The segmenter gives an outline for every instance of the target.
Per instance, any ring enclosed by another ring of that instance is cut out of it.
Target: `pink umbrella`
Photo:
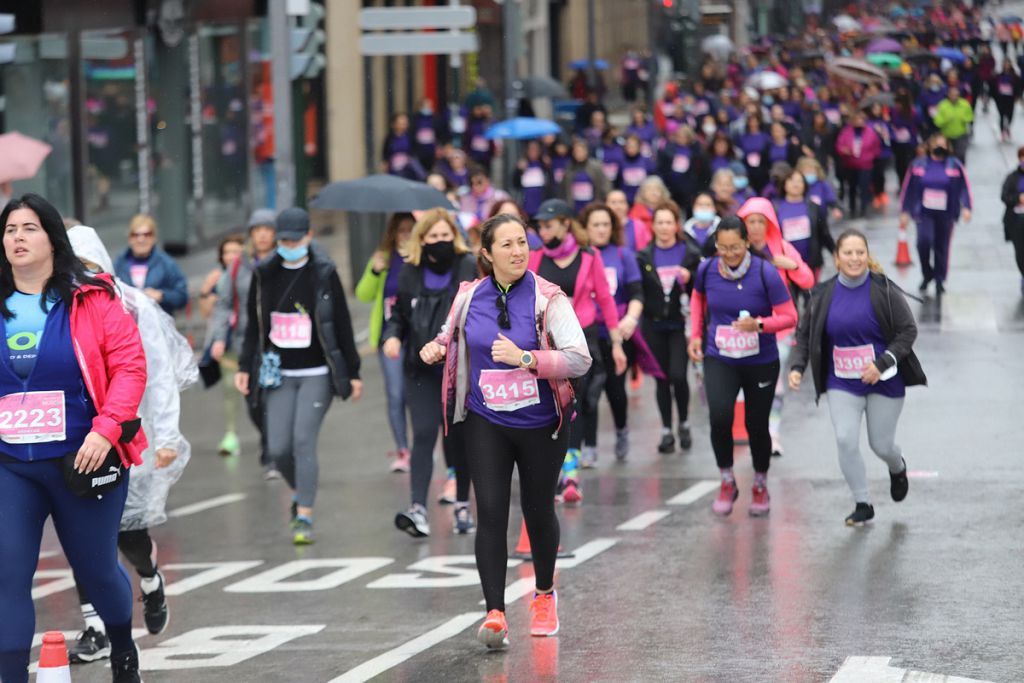
[[[0,183],[28,179],[35,176],[43,162],[52,150],[51,146],[43,142],[16,132],[11,132],[0,135]]]
[[[877,53],[900,53],[903,48],[900,42],[890,38],[879,38],[868,44],[866,51],[868,54]]]

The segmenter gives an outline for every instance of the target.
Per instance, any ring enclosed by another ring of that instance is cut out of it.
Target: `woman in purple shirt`
[[[771,163],[769,159],[771,138],[763,129],[762,120],[757,116],[747,116],[744,132],[738,136],[736,142],[750,181],[750,185],[758,195],[761,190],[768,182]]]
[[[623,159],[615,185],[619,189],[624,191],[630,204],[634,202],[640,186],[647,177],[654,174],[656,169],[653,159],[642,155],[640,139],[636,135],[631,135],[626,138]]]
[[[469,468],[476,494],[479,528],[474,549],[488,613],[476,637],[490,649],[508,646],[508,627],[505,615],[505,583],[507,567],[507,534],[513,468],[519,467],[521,505],[531,544],[536,587],[530,610],[532,636],[550,636],[558,633],[557,600],[553,587],[555,563],[560,533],[553,502],[568,438],[568,423],[573,410],[573,391],[569,380],[584,375],[592,364],[585,337],[570,300],[557,287],[527,270],[529,255],[525,225],[513,216],[499,215],[481,226],[481,257],[491,275],[461,286],[440,334],[421,348],[420,357],[426,364],[446,363],[441,396],[445,424],[465,423],[465,438],[476,447]]]
[[[789,377],[789,386],[797,391],[809,363],[817,398],[827,392],[841,468],[855,501],[855,510],[844,520],[848,526],[860,526],[874,517],[865,468],[859,445],[861,422],[866,417],[870,448],[889,466],[891,499],[902,502],[908,491],[906,464],[900,448],[895,444],[895,433],[907,386],[926,384],[926,377],[912,349],[917,333],[913,315],[900,289],[887,278],[870,255],[866,238],[859,231],[847,230],[838,238],[835,262],[839,273],[816,289],[800,322]]]
[[[815,272],[815,282],[823,265],[822,251],[834,252],[835,244],[829,231],[827,214],[824,208],[810,201],[806,195],[808,182],[800,171],[793,169],[782,180],[782,196],[774,202],[783,238],[795,247],[804,261]]]

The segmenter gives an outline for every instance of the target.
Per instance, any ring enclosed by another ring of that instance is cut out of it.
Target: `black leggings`
[[[1015,227],[1011,235],[1014,248],[1016,264],[1023,279],[1024,277],[1024,227]]]
[[[551,438],[557,424],[535,429],[515,429],[497,425],[474,413],[469,413],[464,425],[466,442],[474,444],[474,457],[470,459],[470,472],[476,492],[478,523],[475,553],[487,610],[505,610],[504,592],[508,557],[507,539],[513,467],[518,467],[522,511],[530,540],[537,590],[546,591],[552,587],[560,530],[555,510],[554,499],[568,439],[567,429],[561,429],[556,439]]]
[[[614,367],[609,371],[607,369],[610,358],[610,347],[601,346],[596,326],[584,330],[587,339],[588,347],[593,362],[587,373],[577,382],[576,389],[578,415],[570,426],[568,448],[579,449],[593,424],[594,438],[588,444],[596,443],[596,433],[597,413],[601,395],[604,390],[609,373],[614,376]]]
[[[779,361],[756,365],[743,365],[727,363],[715,357],[707,356],[704,361],[704,374],[710,421],[712,445],[719,469],[725,469],[733,467],[734,442],[732,432],[735,402],[741,387],[745,398],[745,421],[754,469],[758,473],[767,473],[771,459],[772,443],[769,427],[769,419],[780,369]]]
[[[426,506],[434,462],[434,449],[443,417],[441,400],[442,374],[432,368],[421,372],[405,374],[406,401],[411,417],[413,436],[410,483],[412,503]],[[456,499],[461,502],[469,500],[470,484],[466,463],[465,446],[462,436],[463,430],[458,425],[449,425],[449,433],[443,440],[446,463],[455,468],[457,491]]]
[[[885,175],[889,163],[889,159],[877,158],[874,162],[871,174],[871,183],[873,192],[877,195],[882,194],[885,190]]]
[[[672,394],[675,397],[680,425],[688,421],[689,389],[687,375],[687,342],[684,328],[664,330],[652,329],[652,325],[646,324],[643,330],[643,336],[664,374],[666,379],[656,379],[656,399],[662,422],[663,428],[672,429]]]
[[[604,365],[606,378],[604,385],[604,391],[611,409],[616,430],[624,429],[627,425],[628,409],[628,396],[626,390],[626,372],[619,375],[615,375],[615,364],[612,356],[610,339],[600,338],[599,345]],[[598,416],[596,409],[593,413],[584,413],[583,418],[584,431],[583,444],[590,446],[597,446]],[[635,361],[635,347],[630,341],[625,341],[622,346],[627,358],[627,368]]]
[[[1011,97],[1007,98],[1000,96],[995,98],[997,108],[999,115],[1000,131],[1005,132],[1009,131],[1014,115],[1014,111],[1016,99]]]
[[[157,574],[157,567],[154,546],[147,527],[142,529],[123,531],[118,533],[117,547],[142,578],[151,578]],[[76,576],[76,590],[81,604],[85,604],[90,602]]]

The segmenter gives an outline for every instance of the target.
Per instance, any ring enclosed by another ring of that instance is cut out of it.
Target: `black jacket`
[[[674,200],[678,202],[685,201],[687,205],[681,205],[684,211],[689,211],[693,196],[697,191],[707,188],[710,182],[710,174],[709,165],[699,143],[693,143],[688,146],[690,153],[691,165],[686,174],[675,173],[672,168],[677,152],[683,146],[670,141],[657,155],[657,172],[668,188]]]
[[[875,360],[875,364],[882,373],[892,366],[894,361],[889,353],[896,357],[898,364],[898,371],[906,386],[927,385],[927,379],[912,347],[917,335],[917,327],[911,310],[898,286],[882,274],[870,273],[870,297],[873,309],[888,345],[885,353]],[[825,331],[826,322],[838,276],[834,276],[813,289],[806,309],[800,320],[796,337],[796,345],[791,354],[790,369],[803,373],[809,360],[817,399],[826,389],[827,364],[823,362],[827,341]]]
[[[1012,241],[1015,234],[1019,231],[1024,229],[1024,213],[1019,214],[1014,211],[1019,202],[1018,184],[1024,172],[1017,168],[1007,176],[1002,186],[1001,199],[1005,206],[1003,221],[1005,241]]]
[[[831,235],[828,223],[828,213],[825,207],[820,206],[809,200],[805,200],[807,207],[808,215],[811,226],[811,234],[808,251],[807,265],[812,269],[822,268],[824,261],[821,250],[826,249],[831,253],[835,253],[836,245]],[[778,204],[780,200],[775,200],[773,204],[778,215]]]
[[[316,303],[313,313],[314,325],[329,368],[333,394],[346,400],[351,394],[351,380],[359,380],[360,359],[355,342],[347,302],[334,262],[319,249],[310,246],[310,265],[313,269]],[[248,321],[239,362],[241,368],[253,375],[249,385],[255,389],[255,377],[258,373],[262,352],[266,346],[270,330],[267,325],[276,296],[275,283],[283,270],[283,259],[277,254],[255,270],[248,300]]]
[[[390,318],[385,324],[381,339],[385,340],[395,337],[402,341],[406,351],[404,366],[407,372],[412,373],[428,368],[419,358],[420,348],[435,338],[444,322],[461,283],[475,280],[478,274],[476,260],[470,253],[457,256],[452,268],[452,277],[447,291],[441,292],[427,290],[424,285],[424,265],[404,264],[399,272],[396,299]]]
[[[677,281],[668,295],[665,294],[654,263],[655,242],[653,241],[643,250],[636,254],[642,280],[644,309],[643,313],[644,317],[654,322],[665,322],[685,324],[681,304],[682,295],[691,291],[693,278],[701,259],[701,248],[692,237],[684,233],[682,240],[686,247],[685,256],[681,265],[690,272],[691,278],[684,289]]]

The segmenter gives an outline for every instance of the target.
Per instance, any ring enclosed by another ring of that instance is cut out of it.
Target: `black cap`
[[[308,233],[310,229],[310,220],[308,212],[301,208],[294,207],[283,210],[277,217],[276,222],[276,235],[278,239],[292,240],[296,240],[300,239]]]
[[[538,221],[545,221],[560,218],[571,218],[575,215],[569,204],[563,200],[555,198],[546,200],[541,204],[533,218]]]

